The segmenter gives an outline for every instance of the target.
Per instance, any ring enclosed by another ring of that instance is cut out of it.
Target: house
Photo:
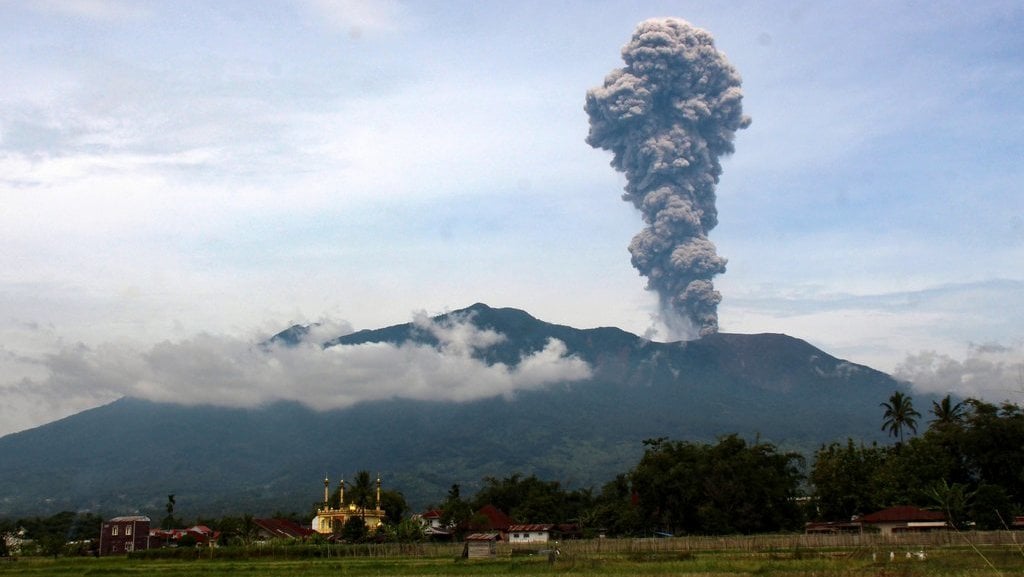
[[[496,532],[500,534],[503,538],[507,538],[508,528],[512,523],[511,518],[495,506],[488,504],[481,508],[470,521],[468,527],[471,531],[479,533],[491,533]]]
[[[145,516],[124,516],[113,518],[101,525],[99,541],[99,556],[124,554],[132,551],[143,550],[149,548],[150,518]]]
[[[257,526],[258,540],[283,539],[294,539],[303,540],[313,535],[317,535],[317,532],[291,520],[270,518],[271,519],[253,519],[253,523]]]
[[[424,527],[426,529],[445,529],[442,522],[443,511],[436,509],[432,509],[414,516]]]
[[[883,535],[906,532],[922,532],[948,529],[944,513],[933,511],[929,511],[911,506],[895,506],[860,517],[857,521],[865,528],[877,529]]]
[[[510,544],[531,543],[545,543],[553,539],[552,534],[556,526],[552,524],[514,524],[507,527],[508,541]]]
[[[339,481],[339,506],[333,509],[330,505],[330,496],[329,479],[325,477],[324,482],[324,500],[322,504],[317,510],[316,515],[312,520],[311,529],[321,534],[330,534],[339,532],[349,518],[358,517],[362,519],[368,530],[373,531],[383,524],[386,518],[386,513],[381,506],[381,480],[378,476],[376,483],[376,499],[374,508],[358,507],[353,501],[346,504],[345,499],[344,480]]]
[[[462,555],[463,558],[471,559],[492,558],[496,557],[496,543],[501,540],[500,534],[496,532],[487,532],[485,533],[475,533],[471,534],[466,537]]]
[[[429,538],[437,540],[446,540],[450,539],[452,535],[451,528],[445,525],[442,521],[443,512],[441,510],[433,509],[420,514],[412,516],[423,526],[424,534]]]

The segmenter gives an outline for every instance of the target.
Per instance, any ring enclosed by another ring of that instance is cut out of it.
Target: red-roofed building
[[[476,532],[499,532],[503,538],[507,535],[508,528],[512,523],[511,518],[493,505],[488,504],[481,508],[474,516],[469,525],[470,530]]]
[[[296,539],[303,540],[318,533],[310,528],[306,527],[288,519],[280,519],[271,518],[267,519],[253,519],[253,523],[258,527],[258,537],[261,540],[278,539]]]
[[[937,530],[943,530],[948,528],[944,514],[937,511],[930,511],[911,506],[895,506],[859,518],[858,522],[865,528],[870,527],[878,530],[883,534],[890,534],[904,532],[921,532]]]

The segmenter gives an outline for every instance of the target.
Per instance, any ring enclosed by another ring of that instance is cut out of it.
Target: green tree
[[[885,462],[885,451],[874,445],[867,447],[855,444],[852,439],[848,439],[845,445],[834,443],[820,448],[815,454],[809,477],[813,490],[814,515],[817,519],[830,521],[849,520],[852,516],[871,512],[880,508],[879,492],[874,483]]]
[[[440,521],[443,527],[455,529],[457,533],[462,531],[468,524],[473,515],[473,511],[472,506],[461,497],[461,486],[456,483],[451,486],[445,500],[441,506],[441,516]]]
[[[171,529],[176,527],[181,524],[181,520],[174,517],[175,499],[175,495],[169,493],[165,507],[167,514],[163,519],[161,523],[161,528],[166,529]]]
[[[400,523],[402,521],[409,509],[403,493],[395,490],[381,490],[381,507],[385,512],[387,522],[393,525]]]
[[[246,513],[241,518],[236,529],[238,539],[246,546],[251,545],[255,542],[259,534],[259,527],[256,525],[253,514]]]
[[[345,522],[341,530],[340,536],[344,540],[351,543],[359,543],[366,539],[368,535],[368,529],[363,519],[359,517],[349,517]]]
[[[37,517],[30,519],[21,519],[18,524],[26,528],[26,537],[34,541],[42,554],[56,557],[65,552],[66,547],[73,534],[73,528],[76,516],[74,512],[65,511],[46,518]]]
[[[963,422],[965,414],[965,408],[963,402],[955,402],[951,399],[951,395],[948,394],[939,401],[932,401],[931,413],[935,417],[931,422],[931,426],[948,427],[960,426]]]
[[[1024,415],[1016,405],[1005,403],[999,407],[976,399],[965,400],[968,407],[962,438],[963,455],[967,469],[977,484],[995,485],[1003,489],[1011,501],[1019,505],[1024,503],[1024,421]]]
[[[347,495],[352,503],[354,503],[360,512],[361,517],[365,517],[365,510],[375,505],[375,485],[369,472],[365,470],[357,472]]]
[[[888,401],[880,404],[884,409],[882,430],[889,432],[890,436],[898,437],[901,445],[904,439],[904,429],[909,429],[912,433],[916,433],[916,419],[921,416],[919,412],[913,409],[912,398],[896,390],[890,397]]]
[[[778,453],[773,445],[760,442],[750,445],[734,434],[721,438],[715,446],[658,439],[646,441],[647,450],[630,477],[645,530],[699,533],[747,533],[797,529],[802,523],[802,516],[796,504],[797,491],[802,478],[800,470],[802,459],[797,453]]]
[[[973,495],[964,484],[956,483],[949,483],[943,480],[932,484],[928,492],[939,509],[946,514],[946,521],[955,528],[962,529],[967,526],[967,520],[968,504]]]
[[[629,475],[625,473],[619,473],[615,478],[604,485],[595,499],[593,518],[593,525],[595,529],[606,531],[610,535],[634,536],[642,534],[643,525]]]
[[[505,512],[514,520],[521,523],[563,523],[579,519],[583,512],[592,507],[593,499],[588,489],[566,491],[558,481],[544,481],[533,475],[523,477],[518,473],[505,478],[484,477],[483,486],[473,498],[473,509],[479,509],[488,504],[492,505]]]
[[[421,542],[426,540],[425,527],[417,520],[409,518],[402,520],[395,524],[386,526],[386,534],[389,541],[408,543]],[[385,526],[381,526],[382,530]]]
[[[982,484],[973,492],[973,498],[969,511],[970,517],[975,523],[978,530],[1007,530],[1014,517],[1014,507],[1007,493],[1002,487],[988,484]]]

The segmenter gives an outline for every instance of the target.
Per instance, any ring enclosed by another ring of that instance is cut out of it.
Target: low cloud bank
[[[524,357],[515,365],[485,363],[474,355],[504,341],[506,337],[492,330],[480,330],[466,317],[437,322],[420,313],[413,321],[416,328],[434,336],[438,345],[373,343],[322,347],[322,343],[339,335],[337,325],[317,324],[297,344],[273,343],[227,336],[201,334],[179,342],[161,342],[146,350],[109,343],[97,346],[65,345],[33,359],[20,358],[18,362],[34,364],[35,374],[1,386],[9,396],[30,403],[32,399],[108,400],[124,395],[156,401],[190,405],[205,404],[232,407],[254,407],[281,400],[297,401],[317,410],[340,409],[361,402],[394,398],[463,402],[539,388],[556,383],[582,380],[591,377],[591,367],[584,361],[568,354],[564,342],[553,339],[542,349]]]
[[[926,351],[910,356],[896,368],[894,376],[912,383],[915,389],[923,392],[944,394],[949,393],[964,397],[976,397],[991,402],[1009,401],[1016,403],[1024,402],[1024,350],[1021,345],[1009,346],[993,343],[971,345],[967,356],[963,361],[932,351]]]

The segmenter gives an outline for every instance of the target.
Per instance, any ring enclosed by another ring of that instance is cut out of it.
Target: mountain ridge
[[[513,365],[556,338],[594,369],[590,379],[465,402],[415,401],[401,398],[361,403],[345,409],[318,412],[294,401],[247,409],[175,405],[125,398],[33,429],[0,437],[0,515],[41,514],[61,509],[158,515],[168,493],[175,493],[185,513],[210,515],[222,512],[307,511],[317,499],[325,469],[334,479],[363,469],[382,473],[387,486],[402,490],[414,507],[441,501],[452,482],[471,490],[483,477],[530,473],[571,486],[598,486],[635,465],[645,438],[660,437],[706,441],[733,432],[806,451],[831,440],[881,440],[879,403],[904,386],[882,372],[836,358],[799,339],[779,334],[714,334],[697,341],[658,343],[612,327],[581,329],[543,322],[524,311],[477,304],[432,318],[433,323],[464,321],[505,336],[498,343],[473,351],[483,361]],[[324,348],[379,342],[437,344],[416,322],[360,331],[323,341]],[[307,336],[309,329],[292,327],[271,338],[293,345]]]

